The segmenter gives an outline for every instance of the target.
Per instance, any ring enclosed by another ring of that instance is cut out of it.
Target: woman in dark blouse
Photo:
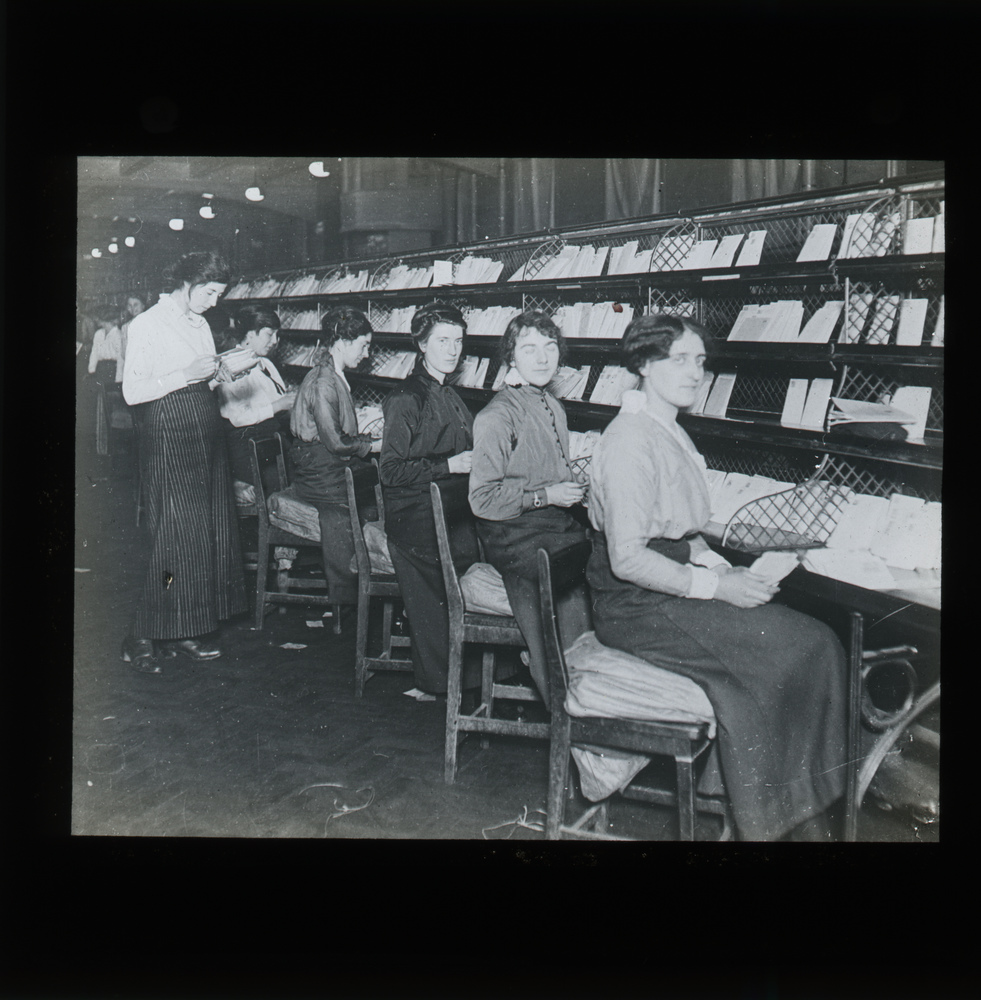
[[[329,597],[334,604],[353,606],[357,605],[357,575],[350,569],[354,552],[344,470],[368,467],[370,454],[379,451],[380,443],[367,434],[359,433],[353,398],[344,371],[356,367],[370,352],[372,328],[363,313],[351,307],[336,307],[326,311],[321,324],[328,343],[329,359],[313,368],[304,379],[297,393],[291,415],[291,431],[295,439],[290,452],[293,474],[292,485],[297,497],[316,506],[319,513],[323,557]]]
[[[467,475],[470,471],[473,417],[458,395],[445,381],[459,364],[466,324],[460,311],[452,305],[436,303],[419,308],[413,316],[410,329],[419,353],[413,373],[383,401],[384,427],[380,458],[380,477],[384,490],[387,540],[412,633],[412,656],[417,687],[427,692],[442,693],[447,689],[448,653],[448,623],[446,599],[432,510],[430,483],[437,482],[441,490],[455,566],[461,574],[478,558],[477,540],[467,500]]]
[[[568,510],[582,500],[584,487],[575,481],[570,461],[567,421],[562,405],[546,388],[556,372],[565,348],[559,327],[542,311],[527,311],[511,320],[501,341],[500,363],[508,368],[507,385],[474,419],[474,447],[469,493],[470,506],[477,517],[477,531],[489,562],[502,574],[510,603],[529,649],[531,674],[547,706],[549,696],[540,613],[536,561],[539,547],[555,552],[585,538],[584,528]],[[577,588],[561,598],[557,608],[560,636],[567,647],[590,625],[584,588]]]

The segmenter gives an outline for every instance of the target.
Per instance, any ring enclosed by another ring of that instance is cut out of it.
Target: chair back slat
[[[454,565],[441,492],[437,483],[433,482],[430,486],[433,512],[438,548],[448,602],[448,610],[451,621],[463,616],[465,608],[464,601],[458,575]]]
[[[278,432],[272,436],[256,439],[251,437],[248,442],[252,472],[252,484],[254,489],[256,511],[260,522],[268,526],[269,520],[267,499],[272,493],[285,489],[287,485],[285,472],[283,440]],[[275,479],[272,490],[267,487],[267,473],[272,466],[275,470]]]
[[[569,683],[568,670],[558,631],[557,595],[585,582],[585,570],[591,551],[591,544],[585,539],[551,555],[544,549],[538,549],[539,588],[545,650],[553,702],[564,703]]]

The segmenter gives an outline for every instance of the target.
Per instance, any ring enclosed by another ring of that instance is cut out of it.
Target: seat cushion
[[[237,512],[240,514],[255,514],[255,490],[253,485],[236,479],[232,482]]]
[[[267,501],[270,524],[281,529],[313,542],[319,543],[321,535],[320,528],[319,513],[314,506],[296,498],[290,489],[269,494]]]
[[[387,536],[381,523],[377,521],[364,523],[362,531],[368,554],[371,573],[392,575],[395,571],[388,548]]]
[[[588,716],[646,721],[709,723],[711,737],[715,731],[714,711],[703,689],[687,677],[654,665],[645,660],[606,646],[598,641],[593,631],[583,633],[564,654],[569,671],[569,688],[566,700],[566,711],[575,718]]]
[[[654,665],[645,660],[603,645],[597,640],[594,632],[586,632],[564,653],[570,676],[565,708],[569,715],[579,717],[617,718],[641,721],[708,723],[710,736],[714,738],[716,727],[714,712],[705,692],[690,679]],[[595,802],[625,788],[650,760],[649,756],[614,749],[590,746],[572,746],[572,754],[579,770],[581,790],[586,798]]]
[[[472,565],[460,579],[460,584],[466,611],[501,616],[512,616],[512,611],[502,577],[492,565],[482,562],[477,562]]]

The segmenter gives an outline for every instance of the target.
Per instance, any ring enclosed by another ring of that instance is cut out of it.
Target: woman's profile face
[[[462,352],[463,332],[460,327],[449,323],[441,322],[434,325],[425,341],[419,343],[419,348],[429,366],[436,371],[445,374],[450,374],[456,370]]]
[[[557,370],[559,362],[559,346],[557,341],[544,335],[535,328],[529,328],[520,333],[515,343],[512,363],[518,374],[525,382],[540,387],[546,386],[553,378]]]
[[[684,334],[672,343],[668,358],[649,359],[639,371],[645,382],[645,388],[652,389],[660,399],[679,410],[689,407],[694,403],[697,391],[704,377],[705,349],[703,341],[698,335],[686,330]]]
[[[251,349],[260,357],[267,357],[278,344],[278,330],[271,327],[264,327],[258,330],[249,330],[242,344]]]
[[[140,314],[145,310],[142,301],[136,297],[130,297],[127,301],[126,307],[127,311],[132,318]]]
[[[188,299],[189,308],[191,312],[200,315],[217,304],[218,300],[227,288],[227,284],[216,282],[209,282],[204,284],[195,285],[185,284],[185,289]]]
[[[370,354],[371,334],[366,334],[351,340],[339,339],[334,346],[334,352],[341,362],[344,368],[354,369]]]

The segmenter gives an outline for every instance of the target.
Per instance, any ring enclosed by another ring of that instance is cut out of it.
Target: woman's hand
[[[380,453],[382,445],[382,438],[377,438],[372,440],[370,448],[370,453]]]
[[[292,410],[296,396],[296,390],[285,393],[283,396],[278,397],[272,408],[274,413]]]
[[[472,466],[472,450],[468,450],[452,456],[447,460],[448,470],[451,474],[462,473],[470,473]]]
[[[209,379],[215,374],[218,364],[216,355],[203,355],[197,357],[192,363],[183,370],[183,374],[189,384]]]
[[[743,567],[720,567],[712,569],[719,576],[719,583],[715,593],[715,599],[725,601],[739,608],[751,608],[760,606],[770,601],[780,588],[776,585],[768,583]]]
[[[582,501],[585,490],[585,485],[573,481],[567,481],[553,484],[544,488],[548,505],[553,505],[563,507],[569,507]]]

